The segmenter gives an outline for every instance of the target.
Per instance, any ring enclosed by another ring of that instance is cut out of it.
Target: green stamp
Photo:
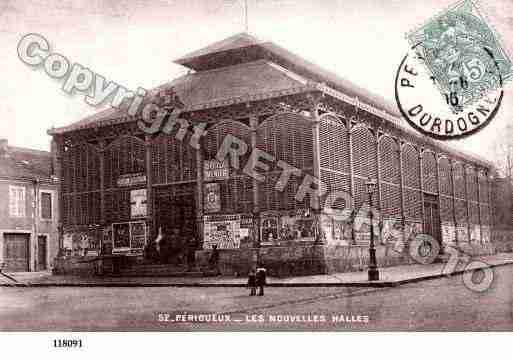
[[[430,20],[419,28],[407,34],[407,39],[432,76],[431,77],[440,91],[445,101],[455,113],[461,112],[465,107],[476,102],[491,91],[501,88],[504,82],[510,80],[513,76],[512,62],[501,45],[499,37],[487,22],[483,13],[476,3],[470,0],[463,0]]]

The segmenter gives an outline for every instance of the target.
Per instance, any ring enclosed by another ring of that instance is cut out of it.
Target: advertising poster
[[[204,235],[204,249],[210,249],[215,243],[219,249],[232,249],[240,247],[241,230],[240,221],[240,215],[227,215],[225,216],[208,216],[205,218]]]
[[[221,208],[220,185],[217,183],[209,183],[204,186],[205,191],[204,192],[204,209],[206,213],[211,213],[220,212]]]
[[[135,190],[130,190],[130,212],[131,218],[143,217],[147,215],[147,189],[139,189]]]

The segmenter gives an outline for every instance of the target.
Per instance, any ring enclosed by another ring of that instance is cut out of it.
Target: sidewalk
[[[140,286],[155,287],[161,286],[182,287],[241,287],[246,285],[247,277],[226,277],[222,276],[210,277],[88,277],[53,275],[49,272],[26,272],[22,273],[7,273],[18,282],[13,281],[0,274],[0,286],[35,287],[58,286],[136,287]],[[464,272],[467,263],[460,263],[456,268],[452,268],[445,263],[435,263],[426,265],[408,265],[380,268],[380,280],[371,282],[367,281],[367,271],[328,274],[282,278],[268,277],[268,286],[281,287],[351,286],[356,287],[391,287],[413,282],[438,278],[448,275],[456,275]],[[475,257],[471,260],[485,262],[489,267],[493,267],[513,264],[513,253],[501,253],[496,255],[483,257]]]

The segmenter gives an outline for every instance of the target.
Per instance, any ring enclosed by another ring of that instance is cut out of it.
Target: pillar
[[[439,157],[437,153],[434,153],[434,155],[436,163],[436,181],[437,185],[438,201],[438,210],[439,218],[438,218],[440,226],[440,234],[439,232],[440,238],[441,250],[443,253],[443,245],[442,247],[443,239],[443,231],[442,224],[443,226],[442,215],[442,206],[441,195],[440,176],[439,161]]]
[[[314,209],[314,220],[316,224],[316,229],[315,244],[320,244],[321,238],[320,237],[322,232],[321,219],[321,201],[322,191],[320,185],[321,180],[320,159],[320,121],[317,108],[317,102],[318,101],[314,100],[311,111],[313,119],[312,129],[313,151],[313,173],[315,178],[319,181],[319,185],[317,186],[316,195],[317,206]]]
[[[420,190],[421,206],[422,220],[422,224],[423,232],[427,231],[426,230],[425,225],[425,211],[424,190],[424,182],[423,171],[424,173],[423,166],[423,156],[424,148],[419,148],[419,168]]]
[[[403,234],[403,242],[406,242],[406,219],[405,215],[404,192],[404,182],[403,159],[403,154],[402,150],[404,143],[404,141],[400,140],[398,140],[399,161],[400,179],[400,193],[401,215],[401,222]]]
[[[63,166],[64,146],[62,137],[58,136],[54,136],[52,142],[52,147],[55,152],[55,173],[58,180],[58,221],[58,256],[62,255],[63,245],[63,217],[65,216],[64,211],[63,181]]]
[[[455,232],[455,242],[457,243],[459,242],[458,233],[458,225],[456,217],[456,203],[455,194],[454,173],[454,162],[453,160],[449,160],[450,168],[450,173],[452,192],[453,212],[453,217]]]
[[[100,225],[102,232],[105,228],[106,224],[105,197],[105,154],[106,144],[105,140],[100,140],[98,145],[99,165],[100,187]],[[100,251],[103,252],[103,245],[104,247],[103,238],[103,232],[100,238]]]
[[[39,182],[36,178],[33,183],[33,201],[31,201],[33,207],[32,210],[32,235],[30,239],[29,248],[29,271],[37,271],[38,265],[38,231],[39,233],[38,223],[40,215],[39,212],[39,208],[40,204],[39,199],[39,190],[40,186]]]
[[[252,184],[252,209],[253,231],[253,247],[258,248],[260,247],[261,240],[260,235],[260,219],[259,196],[258,190],[259,186],[257,179],[253,175]],[[253,116],[250,117],[251,139],[251,146],[252,152],[257,146],[257,140],[258,118]]]
[[[381,173],[380,158],[380,150],[379,141],[381,134],[378,128],[376,130],[375,136],[376,140],[376,150],[377,178],[377,207],[379,210],[379,215],[378,222],[379,234],[378,243],[383,244],[383,235],[382,231],[383,227],[382,201]]]
[[[349,118],[347,122],[349,151],[350,179],[350,194],[353,201],[353,207],[354,205],[355,192],[354,179],[354,158],[353,154],[352,133],[353,123]],[[351,228],[351,238],[352,244],[356,244],[354,229],[354,221],[356,212],[356,208],[352,208],[351,224],[350,222]]]
[[[481,171],[477,168],[476,169],[476,180],[477,198],[478,214],[479,230],[480,228],[479,236],[479,240],[482,244],[482,238],[483,238],[482,234],[481,211],[480,192],[479,180],[481,175]]]
[[[146,240],[150,240],[156,236],[154,209],[153,181],[152,160],[152,142],[151,135],[145,135],[145,157],[147,185],[147,221],[148,231],[147,231],[149,238]]]
[[[204,184],[203,169],[204,165],[203,142],[203,137],[199,141],[199,146],[196,150],[196,169],[197,173],[196,180],[196,224],[198,239],[200,243],[202,249],[204,238],[204,228],[203,217],[204,213],[203,206],[203,188]]]
[[[469,198],[467,178],[467,173],[468,167],[464,165],[463,177],[464,175],[464,179],[465,197],[466,203],[467,223],[467,233],[468,241],[470,244],[471,240],[471,235],[470,214],[469,205],[470,207]]]

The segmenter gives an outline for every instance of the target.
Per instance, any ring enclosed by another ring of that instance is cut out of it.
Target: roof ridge
[[[242,48],[260,44],[264,42],[251,34],[247,32],[241,32],[215,42],[196,50],[190,52],[179,58],[174,60],[173,62],[181,65],[188,60],[203,56],[210,54],[226,51],[237,48]],[[249,45],[241,46],[229,47],[230,42],[242,39],[249,42]]]

